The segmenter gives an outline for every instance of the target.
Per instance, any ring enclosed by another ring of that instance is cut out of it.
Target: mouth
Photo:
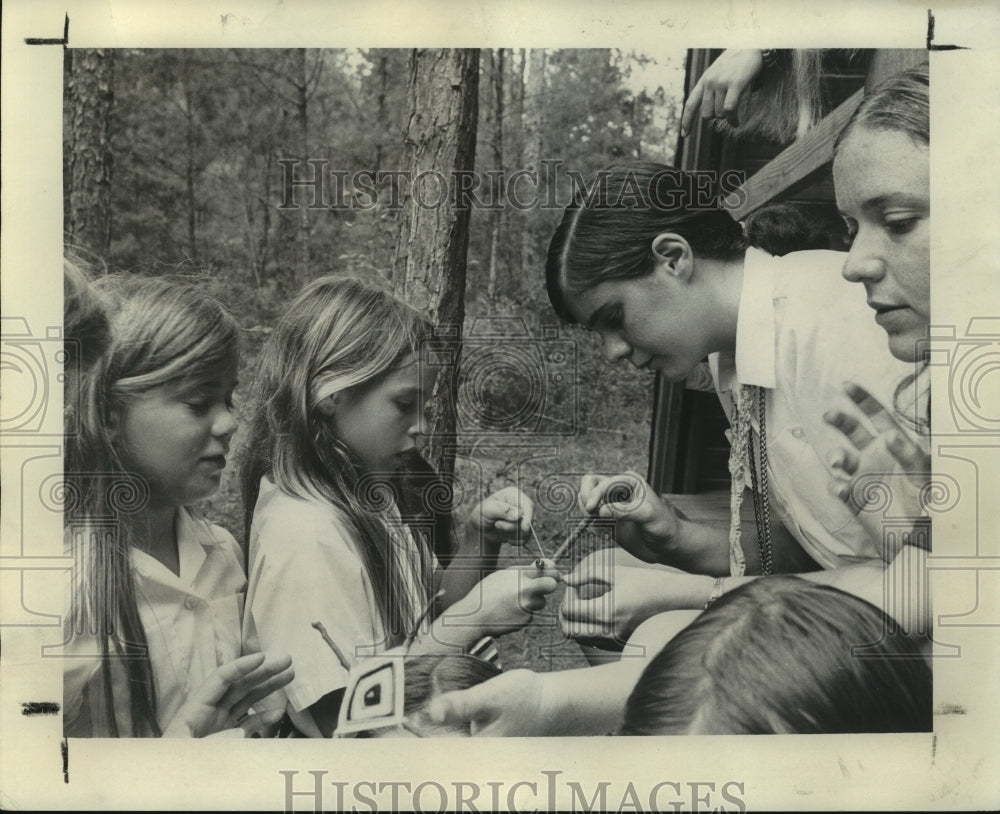
[[[221,469],[225,468],[227,458],[223,455],[216,455],[214,456],[206,456],[200,459],[203,462],[208,463]]]
[[[876,312],[875,316],[875,320],[881,327],[888,328],[906,320],[906,313],[910,310],[907,305],[873,302],[869,302],[869,306]]]

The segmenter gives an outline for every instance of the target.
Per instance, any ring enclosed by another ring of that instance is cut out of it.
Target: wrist
[[[725,591],[725,585],[726,577],[717,577],[714,582],[710,593],[704,605],[704,609],[707,610],[720,598]]]

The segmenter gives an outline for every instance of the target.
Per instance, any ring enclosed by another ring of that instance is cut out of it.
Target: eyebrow
[[[610,312],[616,308],[620,307],[620,303],[616,302],[608,302],[598,308],[590,317],[587,321],[585,326],[587,330],[594,330],[600,324],[606,320]]]

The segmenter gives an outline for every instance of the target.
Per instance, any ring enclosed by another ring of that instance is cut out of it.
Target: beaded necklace
[[[735,418],[732,434],[729,467],[731,477],[730,524],[729,542],[730,552],[730,575],[741,576],[745,573],[745,558],[741,543],[741,510],[745,487],[746,466],[750,468],[754,514],[760,552],[761,572],[764,576],[773,573],[773,550],[770,527],[769,498],[767,467],[765,392],[763,388],[749,385],[741,385],[734,395]],[[753,404],[757,400],[759,428],[757,435],[760,465],[759,479],[752,435],[754,435],[751,420]]]

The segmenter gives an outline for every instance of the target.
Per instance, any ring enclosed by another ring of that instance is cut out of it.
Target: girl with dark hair
[[[930,666],[920,652],[919,643],[903,634],[880,609],[850,594],[792,576],[757,580],[727,594],[676,636],[650,661],[628,699],[621,735],[710,734],[816,734],[878,732],[924,732],[932,730],[932,683]]]
[[[640,619],[666,610],[700,610],[710,598],[759,574],[802,570],[802,549],[823,569],[808,576],[882,604],[883,551],[850,509],[829,492],[830,457],[839,444],[839,434],[823,421],[823,413],[841,397],[842,383],[849,378],[884,396],[906,370],[884,350],[862,297],[840,275],[844,254],[825,251],[794,252],[778,259],[754,246],[767,243],[767,235],[746,234],[721,206],[703,199],[692,176],[660,164],[635,163],[608,168],[568,208],[549,248],[545,280],[551,302],[558,315],[600,334],[608,362],[627,360],[637,368],[658,370],[666,379],[680,381],[707,355],[720,399],[732,423],[732,508],[729,535],[687,520],[633,472],[613,477],[584,476],[579,498],[583,509],[616,519],[617,543],[644,561],[679,567],[690,574],[629,567],[615,575],[615,601],[583,599],[576,589],[592,577],[588,560],[566,579],[570,588],[560,612],[567,629],[579,636],[613,635],[621,640]],[[758,543],[744,547],[738,514],[746,485],[753,487]],[[606,491],[624,479],[635,486],[627,502],[600,503]]]

